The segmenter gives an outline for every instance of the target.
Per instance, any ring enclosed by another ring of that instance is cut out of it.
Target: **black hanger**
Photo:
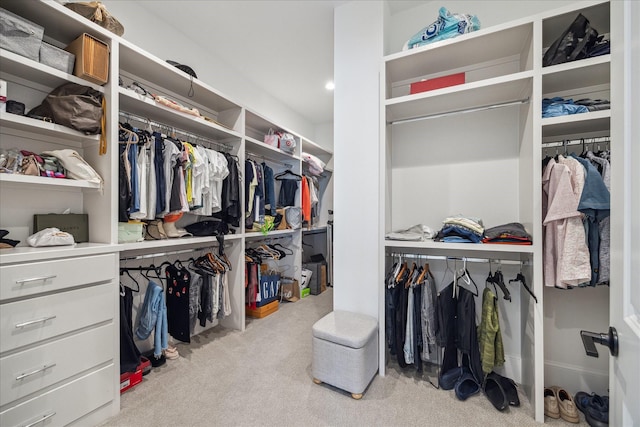
[[[277,180],[290,179],[301,180],[302,176],[298,174],[295,173],[289,169],[288,169],[283,172],[276,174],[274,178]],[[295,178],[286,178],[286,176],[292,176]]]
[[[273,249],[279,250],[283,252],[288,255],[292,255],[294,254],[293,250],[290,249],[285,247],[281,244],[280,243],[276,243],[272,245],[275,248]]]
[[[511,302],[511,295],[504,282],[503,274],[499,269],[492,276],[490,272],[486,282],[494,284],[494,289],[496,284],[502,291],[504,295],[504,299]]]
[[[538,303],[538,299],[526,283],[526,280],[522,273],[523,272],[519,272],[516,277],[517,278],[509,280],[509,283],[520,281],[527,291],[532,297],[536,303]]]

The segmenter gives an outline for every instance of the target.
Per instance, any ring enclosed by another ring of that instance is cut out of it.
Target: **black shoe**
[[[514,406],[516,407],[520,406],[520,403],[516,385],[514,381],[509,378],[503,376],[494,372],[489,375],[495,375],[499,380],[499,382],[503,389],[507,398],[507,400],[510,406]]]
[[[500,377],[492,371],[485,380],[484,389],[485,394],[494,407],[500,411],[504,410],[509,406],[509,402],[507,398],[506,394],[501,384]]]

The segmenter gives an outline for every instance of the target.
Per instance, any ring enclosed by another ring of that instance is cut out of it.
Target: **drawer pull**
[[[57,275],[50,275],[46,276],[36,277],[33,278],[16,280],[16,284],[20,284],[21,285],[30,282],[41,281],[45,281],[51,279],[53,279],[57,277]]]
[[[57,412],[52,412],[52,413],[42,416],[40,419],[29,424],[27,424],[21,427],[32,427],[47,420],[57,414],[55,413]]]
[[[24,373],[16,377],[17,382],[18,381],[28,377],[44,371],[51,368],[55,367],[56,365],[57,364],[53,363],[49,365],[44,365],[43,367],[27,373]]]
[[[15,325],[15,328],[22,328],[31,325],[39,323],[43,323],[49,320],[55,319],[57,317],[54,315],[50,316],[49,316],[39,319],[37,319],[21,323]]]

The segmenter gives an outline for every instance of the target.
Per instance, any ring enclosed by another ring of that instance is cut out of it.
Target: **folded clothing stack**
[[[531,235],[527,232],[521,223],[514,222],[493,227],[485,230],[485,236],[482,240],[483,243],[498,244],[532,245]]]
[[[467,217],[461,215],[449,217],[443,221],[443,226],[434,240],[451,243],[481,243],[484,236],[484,228],[481,218]]]

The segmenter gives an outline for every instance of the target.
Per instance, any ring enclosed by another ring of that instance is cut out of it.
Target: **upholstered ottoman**
[[[313,325],[313,348],[312,373],[315,383],[319,384],[323,382],[351,393],[354,399],[360,399],[363,393],[378,369],[378,324],[376,319],[366,315],[337,310],[328,314]]]

